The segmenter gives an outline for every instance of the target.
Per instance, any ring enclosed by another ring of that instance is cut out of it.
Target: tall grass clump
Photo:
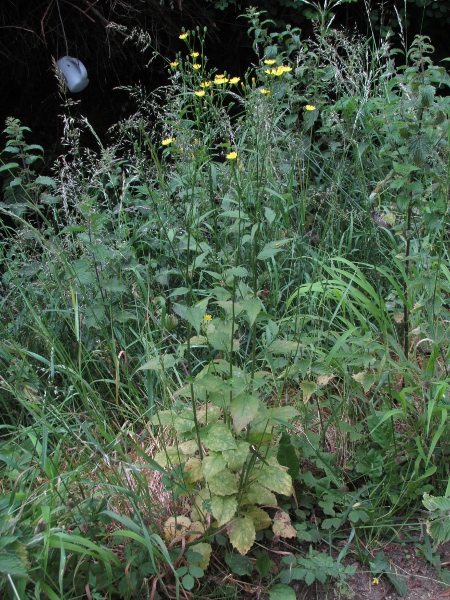
[[[304,41],[298,28],[272,34],[271,23],[252,9],[246,14],[256,58],[246,74],[220,73],[207,60],[204,30],[182,31],[183,50],[167,62],[168,84],[149,95],[142,89],[129,90],[139,110],[114,126],[107,146],[84,119],[65,118],[66,153],[56,161],[51,177],[37,174],[44,149],[28,142],[32,132],[12,118],[4,130],[1,258],[0,383],[1,422],[0,585],[6,597],[176,597],[233,597],[240,585],[269,590],[273,597],[292,598],[291,580],[335,582],[343,591],[353,570],[342,562],[347,553],[362,559],[368,548],[374,577],[385,572],[395,586],[405,585],[376,558],[383,541],[400,537],[403,530],[420,526],[418,509],[423,495],[448,496],[449,400],[448,123],[450,104],[440,93],[450,82],[445,69],[432,64],[430,40],[419,36],[401,56],[388,45],[334,31],[324,17],[313,38]],[[275,568],[273,548],[282,548],[282,561]]]

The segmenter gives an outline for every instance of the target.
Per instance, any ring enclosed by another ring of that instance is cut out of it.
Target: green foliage
[[[291,580],[337,584],[342,589],[353,570],[342,563],[348,553],[398,534],[425,494],[443,494],[448,477],[449,348],[447,331],[450,278],[448,247],[448,101],[440,92],[449,76],[431,63],[428,39],[416,38],[405,56],[405,67],[395,68],[392,49],[331,29],[333,2],[318,11],[318,32],[306,41],[295,27],[278,33],[252,9],[247,16],[257,63],[241,78],[217,73],[205,56],[205,31],[186,31],[181,36],[187,50],[167,61],[168,85],[149,96],[141,89],[129,90],[140,109],[113,129],[111,146],[103,146],[85,120],[67,122],[65,141],[72,160],[60,159],[51,178],[28,169],[43,153],[38,146],[25,144],[26,127],[8,120],[1,172],[5,193],[0,212],[15,224],[1,229],[0,391],[2,438],[0,445],[2,493],[0,561],[1,587],[9,593],[71,598],[86,593],[125,598],[156,593],[179,598],[181,590],[219,597],[210,587],[212,564],[243,578],[255,578],[275,598],[292,598]],[[428,528],[438,541],[446,539],[446,516],[436,505]],[[274,542],[289,549],[278,581],[267,547]],[[400,592],[403,586],[380,553],[370,566],[374,575],[385,574]],[[97,149],[87,151],[80,142],[87,134],[97,140]]]

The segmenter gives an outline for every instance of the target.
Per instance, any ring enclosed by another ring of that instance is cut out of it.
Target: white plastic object
[[[76,58],[68,56],[65,56],[58,60],[56,64],[57,69],[61,73],[70,92],[74,93],[79,92],[86,88],[89,83],[86,69],[82,62]]]

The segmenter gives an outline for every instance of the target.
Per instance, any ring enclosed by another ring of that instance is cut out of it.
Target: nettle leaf
[[[419,101],[423,107],[428,107],[432,105],[434,100],[435,94],[435,87],[431,85],[427,84],[428,85],[420,85],[419,90]]]
[[[55,180],[53,178],[46,176],[38,176],[35,181],[38,184],[54,188],[55,189],[57,188],[57,184]]]
[[[244,517],[234,520],[228,527],[228,533],[231,544],[240,554],[245,555],[251,548],[255,540],[256,534],[255,528],[252,519],[248,517]]]
[[[227,496],[235,494],[238,492],[237,482],[235,476],[229,470],[224,470],[211,477],[208,483],[211,494],[215,494],[221,496]]]
[[[246,516],[251,518],[255,527],[256,531],[267,529],[272,524],[272,520],[268,513],[262,509],[258,507],[253,505],[254,506],[249,506],[246,512]]]
[[[238,396],[231,402],[230,411],[235,428],[238,433],[244,429],[254,418],[258,412],[260,401],[257,397],[247,394],[242,394]]]
[[[245,441],[237,441],[237,450],[231,450],[223,451],[222,454],[223,457],[227,463],[228,468],[231,470],[236,470],[242,468],[246,461],[249,454],[249,450],[250,444]]]
[[[408,149],[411,158],[413,162],[416,166],[422,166],[428,157],[432,154],[433,150],[433,146],[428,137],[424,132],[420,132],[410,137],[408,141]]]
[[[211,478],[217,474],[225,469],[227,465],[225,460],[220,453],[211,452],[210,456],[205,456],[203,459],[203,464],[202,468],[205,480],[209,482]]]
[[[366,372],[362,372],[352,375],[352,378],[356,381],[361,384],[363,388],[365,393],[369,392],[370,388],[373,386],[376,381],[376,377],[374,374]]]
[[[237,500],[235,496],[214,496],[211,500],[211,513],[218,523],[219,527],[227,523],[232,519],[236,512],[237,508]]]
[[[313,394],[318,390],[318,386],[315,382],[304,380],[300,385],[300,387],[303,393],[303,402],[306,404],[310,399]]]
[[[270,490],[283,495],[290,496],[292,493],[292,480],[288,473],[280,466],[265,464],[262,468],[258,475],[258,482]]]
[[[12,575],[11,576],[27,578],[28,576],[28,562],[26,556],[26,551],[24,552],[19,549],[9,547],[7,550],[0,550],[0,573]]]
[[[257,260],[266,260],[272,257],[281,252],[283,246],[291,242],[293,238],[287,238],[271,242],[265,245],[261,252],[257,256]]]
[[[202,435],[202,439],[205,446],[210,450],[218,452],[222,452],[228,450],[236,450],[237,448],[236,442],[229,428],[225,424],[217,423],[212,426],[207,432],[208,433]]]
[[[286,538],[297,538],[297,533],[296,529],[292,526],[290,517],[286,512],[279,510],[275,515],[272,529],[275,535]]]

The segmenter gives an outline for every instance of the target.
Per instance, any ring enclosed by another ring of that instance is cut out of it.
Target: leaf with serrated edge
[[[213,516],[217,521],[219,527],[227,523],[232,519],[236,512],[237,508],[237,501],[235,496],[228,496],[224,497],[218,496],[213,496],[211,500],[211,512]]]
[[[266,511],[254,505],[247,508],[246,512],[246,516],[251,518],[257,531],[260,530],[267,529],[272,524],[272,520]]]
[[[212,426],[202,438],[204,444],[209,450],[216,451],[235,450],[237,447],[233,436],[229,428],[224,424],[219,423]]]
[[[269,490],[265,487],[256,482],[250,485],[247,492],[246,496],[244,498],[243,503],[257,504],[265,506],[277,506],[277,501],[275,495]]]
[[[222,471],[227,467],[226,462],[220,453],[211,452],[209,456],[205,456],[203,459],[203,463],[202,468],[205,479],[208,482],[218,473]]]
[[[188,456],[193,455],[198,451],[198,444],[196,440],[188,440],[179,444],[179,448],[183,454]]]
[[[159,452],[155,454],[154,459],[157,463],[163,467],[170,466],[174,464],[179,464],[180,462],[184,462],[184,458],[182,454],[177,446],[173,446],[169,447],[166,447],[165,450]]]
[[[362,372],[352,375],[352,378],[356,381],[361,384],[363,388],[365,393],[367,393],[376,381],[376,376],[373,374],[365,372]]]
[[[273,527],[273,531],[275,535],[285,538],[297,538],[297,532],[291,524],[291,520],[289,516],[286,512],[282,511],[277,511],[274,517]]]
[[[244,518],[239,518],[232,522],[228,527],[228,533],[231,544],[241,555],[245,555],[251,548],[255,540],[256,534],[255,528],[252,519],[248,517],[242,517]]]
[[[237,484],[235,476],[228,470],[224,470],[214,476],[210,479],[208,483],[211,494],[215,494],[221,496],[226,496],[231,495],[238,492]]]
[[[249,450],[250,444],[244,441],[237,441],[237,450],[233,450],[223,451],[222,455],[227,463],[228,468],[232,470],[239,469],[244,465],[247,458],[249,454]]]
[[[259,483],[271,490],[271,491],[288,496],[292,495],[292,482],[291,478],[285,470],[281,466],[263,465],[263,466],[257,477]]]
[[[260,401],[256,396],[245,394],[239,394],[231,403],[230,411],[236,431],[239,433],[241,431],[251,422],[258,412]]]

